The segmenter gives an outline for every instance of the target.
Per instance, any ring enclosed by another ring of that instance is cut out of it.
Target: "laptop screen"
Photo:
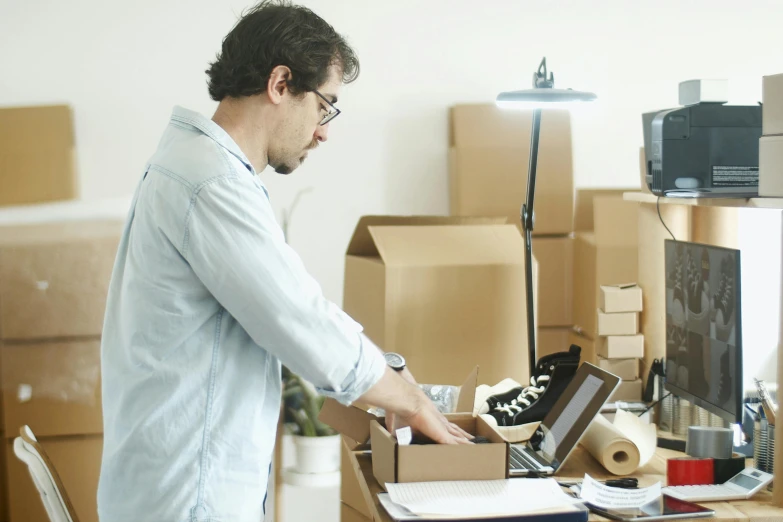
[[[588,363],[582,363],[572,381],[564,391],[546,417],[540,427],[543,432],[543,437],[538,453],[556,467],[562,463],[581,438],[590,424],[621,380],[614,375]]]

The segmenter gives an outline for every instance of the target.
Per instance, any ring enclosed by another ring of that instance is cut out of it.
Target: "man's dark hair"
[[[240,97],[258,94],[266,90],[268,79],[274,67],[281,65],[290,67],[292,74],[287,86],[294,95],[315,90],[327,81],[329,66],[336,65],[342,69],[342,83],[350,83],[359,76],[359,62],[357,56],[342,36],[337,33],[334,28],[309,9],[284,0],[262,1],[245,13],[223,41],[222,50],[206,72],[209,76],[208,87],[211,98],[216,101],[229,97]]]

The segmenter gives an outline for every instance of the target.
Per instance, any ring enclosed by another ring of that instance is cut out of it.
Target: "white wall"
[[[448,106],[460,102],[492,100],[498,91],[527,87],[541,57],[545,54],[559,86],[594,90],[602,100],[588,113],[573,118],[576,186],[617,186],[637,183],[642,112],[677,105],[677,82],[693,78],[729,78],[732,103],[754,103],[760,99],[760,76],[783,71],[783,30],[783,2],[718,0],[636,2],[624,0],[535,2],[531,1],[403,0],[392,2],[357,0],[302,0],[349,38],[363,60],[360,81],[346,88],[339,105],[344,112],[332,125],[330,142],[310,157],[306,165],[289,178],[263,173],[278,209],[289,205],[295,193],[305,186],[315,189],[303,198],[291,224],[291,241],[331,299],[341,302],[343,252],[358,216],[369,213],[445,213],[447,209],[446,158]],[[153,152],[174,103],[210,114],[216,105],[207,98],[204,72],[237,15],[251,0],[139,0],[135,2],[103,1],[1,0],[0,5],[0,106],[60,102],[74,105],[82,197],[91,199],[126,195],[132,191],[147,157]]]

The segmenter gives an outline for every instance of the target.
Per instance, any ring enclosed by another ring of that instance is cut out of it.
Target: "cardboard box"
[[[80,522],[98,522],[97,509],[97,490],[102,452],[102,436],[91,436],[80,438],[68,438],[38,439],[60,477]],[[8,472],[10,520],[14,522],[41,522],[49,520],[38,492],[29,473],[27,466],[18,459],[13,452],[12,439],[6,445],[6,453]]]
[[[537,333],[537,358],[559,352],[568,351],[570,346],[569,337],[572,331],[572,327],[539,327]]]
[[[539,264],[538,282],[540,290],[538,297],[538,323],[539,327],[570,326],[573,322],[572,316],[573,308],[573,237],[547,238],[536,237],[533,241],[533,252]]]
[[[0,451],[0,522],[8,522],[9,518],[8,499],[8,490],[7,471],[6,452],[4,451]],[[4,440],[4,434],[0,432],[0,440]]]
[[[761,136],[759,143],[759,196],[764,197],[783,197],[783,136]]]
[[[343,505],[349,508],[363,518],[370,519],[372,515],[367,505],[360,486],[356,471],[352,465],[349,458],[349,454],[352,448],[356,447],[356,442],[344,436],[341,446],[341,475],[340,498]]]
[[[77,184],[73,117],[69,106],[41,106],[0,109],[0,206],[17,205],[73,199],[77,198]]]
[[[639,328],[638,313],[634,312],[608,314],[599,309],[597,310],[598,318],[598,336],[633,336],[639,332]]]
[[[638,245],[597,245],[593,233],[578,233],[575,238],[574,244],[573,307],[573,322],[588,338],[595,339],[598,333],[596,308],[600,308],[599,287],[603,285],[619,284],[637,280],[638,272]]]
[[[594,199],[594,231],[597,244],[605,246],[638,246],[638,211],[639,203],[631,201],[626,201],[620,197],[612,195],[597,195]]]
[[[345,503],[341,501],[340,522],[372,522],[371,518],[356,510],[351,507]]]
[[[599,356],[597,359],[598,363],[598,367],[603,369],[619,377],[623,380],[634,380],[639,378],[640,361],[636,358],[624,359],[609,359]]]
[[[642,379],[638,379],[634,380],[623,380],[618,387],[608,400],[608,402],[622,401],[629,402],[638,402],[642,400]]]
[[[640,190],[642,193],[653,194],[648,185],[646,177],[647,171],[647,164],[645,148],[642,146],[639,153],[640,173]]]
[[[594,210],[595,206],[595,199],[599,197],[613,197],[618,199],[622,199],[624,192],[639,190],[630,186],[629,188],[606,189],[577,189],[575,195],[574,226],[574,231],[579,232],[594,232],[595,228]]]
[[[632,312],[642,312],[642,289],[635,283],[626,283],[628,284],[608,285],[602,285],[600,288],[600,308],[607,313]]]
[[[640,334],[636,335],[612,335],[604,337],[599,337],[597,354],[607,359],[622,359],[633,358],[640,359],[644,357],[644,336]]]
[[[778,75],[764,76],[762,82],[762,135],[774,135],[783,134],[783,74],[776,74]]]
[[[527,351],[526,306],[523,240],[515,226],[502,223],[504,219],[416,217],[369,217],[360,219],[347,251],[345,270],[344,310],[364,327],[366,334],[384,350],[402,353],[420,383],[457,383],[478,364],[482,367],[482,383],[493,385],[508,377],[524,383],[529,379]]]
[[[76,222],[72,223],[0,227],[0,338],[7,340],[20,340],[96,336],[102,332],[106,297],[123,225],[120,221],[105,222]]]
[[[21,426],[29,425],[37,437],[72,435],[99,434],[103,433],[100,375],[100,339],[87,340],[0,345],[0,365],[2,369],[3,425],[5,433],[12,438],[16,437]]]
[[[581,332],[573,328],[569,333],[568,338],[568,346],[575,345],[581,347],[581,361],[595,364],[596,358],[595,341],[588,338]]]
[[[526,197],[532,111],[502,111],[492,104],[457,105],[451,109],[451,130],[449,160],[450,210],[452,215],[465,216],[507,216],[519,221],[520,209]],[[567,111],[544,110],[542,114],[537,169],[535,203],[536,220],[534,234],[566,234],[571,232],[573,224],[573,176],[570,116]]]

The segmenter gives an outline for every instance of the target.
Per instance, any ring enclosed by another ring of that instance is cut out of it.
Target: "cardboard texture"
[[[553,327],[545,328],[541,327],[538,329],[537,342],[537,358],[539,358],[554,353],[567,351],[570,345],[569,341],[569,337],[572,331],[571,327]]]
[[[73,505],[80,522],[98,522],[97,509],[97,488],[100,469],[102,449],[102,436],[92,436],[89,437],[41,439],[39,441],[62,480],[65,490]],[[44,509],[39,493],[33,483],[27,467],[13,453],[12,440],[8,440],[5,447],[8,472],[10,522],[41,522],[49,520]]]
[[[581,361],[593,363],[596,361],[596,356],[595,341],[588,338],[584,334],[572,329],[568,335],[568,346],[574,345],[578,346],[582,349],[581,354]]]
[[[364,327],[366,334],[384,350],[402,353],[420,383],[458,383],[471,369],[480,364],[482,383],[494,384],[509,376],[523,383],[529,379],[528,359],[519,355],[527,352],[523,240],[515,226],[502,224],[504,218],[410,218],[377,216],[361,218],[349,246],[346,258],[344,297],[344,310]]]
[[[778,75],[764,76],[762,82],[762,135],[774,135],[783,134],[783,74],[776,74]]]
[[[783,136],[764,136],[760,138],[759,147],[759,195],[763,197],[783,197]],[[781,104],[783,107],[783,100]]]
[[[638,272],[638,247],[634,245],[597,245],[593,233],[578,233],[574,240],[573,311],[573,322],[588,338],[595,339],[598,334],[596,309],[600,307],[599,287],[603,285],[619,284],[637,280]]]
[[[637,246],[639,233],[638,224],[638,202],[626,201],[621,197],[605,195],[597,195],[594,199],[594,231],[597,244],[607,246]]]
[[[2,369],[3,426],[6,434],[11,438],[16,437],[22,425],[29,425],[37,437],[72,435],[99,434],[103,433],[100,376],[100,339],[60,342],[44,342],[0,345],[0,365]]]
[[[0,522],[9,522],[8,492],[7,469],[6,455],[6,451],[0,451]],[[4,434],[0,433],[0,440],[4,440]]]
[[[636,335],[612,335],[604,337],[599,337],[597,344],[597,354],[607,359],[621,359],[634,358],[639,359],[644,357],[644,336],[640,334]]]
[[[602,285],[600,288],[600,308],[607,313],[630,312],[641,312],[643,306],[641,288],[635,283],[627,283],[629,284],[609,285]]]
[[[569,326],[574,323],[572,317],[573,301],[573,237],[553,238],[536,237],[533,241],[533,252],[539,264],[538,282],[540,289],[538,296],[538,327]]]
[[[373,421],[370,426],[373,457],[373,473],[380,484],[403,482],[419,482],[465,480],[495,480],[508,478],[508,443],[480,417],[473,417],[472,413],[446,414],[447,419],[472,435],[488,437],[492,443],[469,445],[442,445],[436,444],[399,446],[395,438],[378,421]]]
[[[620,383],[618,387],[608,400],[610,402],[618,401],[635,402],[641,401],[642,397],[642,379],[637,379],[635,380],[625,380]]]
[[[596,198],[610,196],[621,200],[624,192],[636,191],[636,188],[600,189],[585,189],[579,188],[575,194],[574,227],[574,231],[579,232],[592,232],[595,230],[594,217],[594,207]]]
[[[634,312],[608,314],[599,309],[597,310],[598,318],[598,336],[631,336],[637,334],[639,331],[638,313]]]
[[[449,156],[450,208],[452,215],[471,216],[508,216],[518,221],[521,206],[526,196],[532,111],[502,111],[493,104],[457,105],[451,109],[451,131]],[[535,235],[571,233],[573,220],[573,179],[570,116],[567,111],[543,110],[542,115],[538,158],[535,209],[536,216]]]
[[[340,522],[372,522],[372,519],[368,516],[360,512],[348,505],[344,502],[341,502],[340,518]]]
[[[73,119],[70,106],[39,106],[39,107],[0,108],[0,206],[29,204],[43,202],[75,199],[77,195],[77,184]]]
[[[343,442],[341,445],[341,475],[340,498],[343,505],[348,507],[358,515],[368,519],[371,518],[371,514],[363,495],[358,479],[357,475],[350,461],[349,456],[350,448],[355,447],[356,443],[352,440],[343,437]]]
[[[0,227],[0,338],[7,340],[26,340],[68,337],[100,336],[103,323],[106,297],[123,224],[119,222],[83,222],[77,223]]]
[[[639,378],[640,362],[638,358],[620,359],[609,359],[599,356],[597,359],[599,368],[603,369],[617,376],[623,380],[634,380]]]

